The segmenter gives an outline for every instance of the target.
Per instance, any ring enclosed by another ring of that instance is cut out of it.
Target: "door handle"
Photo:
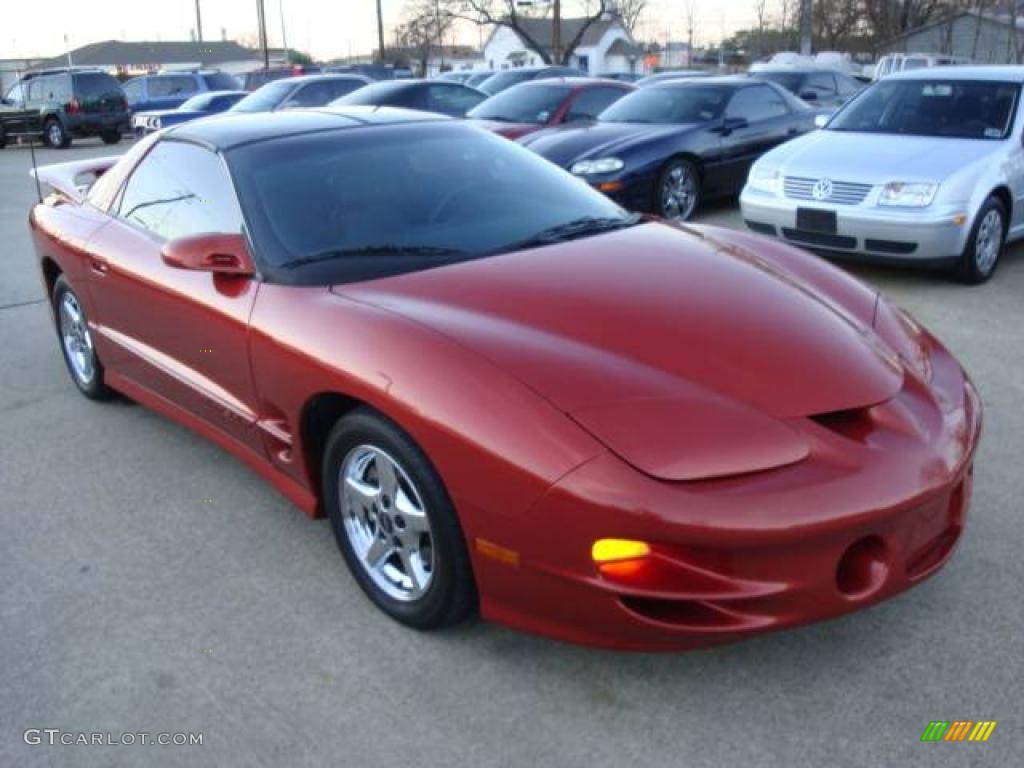
[[[100,275],[106,275],[109,270],[109,264],[102,258],[95,256],[90,256],[89,260],[91,271]]]

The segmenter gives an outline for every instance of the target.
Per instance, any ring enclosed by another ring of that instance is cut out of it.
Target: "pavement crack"
[[[46,298],[34,300],[0,305],[0,311],[14,309],[46,303]]]

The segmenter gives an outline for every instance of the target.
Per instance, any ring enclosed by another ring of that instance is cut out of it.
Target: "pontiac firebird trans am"
[[[40,169],[39,176],[54,191],[30,213],[31,227],[64,358],[77,389],[97,401],[119,392],[195,429],[248,463],[309,515],[327,514],[354,579],[378,607],[398,621],[422,629],[451,624],[472,613],[561,639],[624,649],[688,649],[843,614],[893,596],[932,574],[948,560],[964,529],[981,418],[978,396],[958,363],[929,332],[870,289],[817,258],[780,242],[710,227],[686,226],[632,216],[587,185],[522,148],[466,124],[399,111],[352,108],[208,119],[153,134],[120,159],[90,160]]]

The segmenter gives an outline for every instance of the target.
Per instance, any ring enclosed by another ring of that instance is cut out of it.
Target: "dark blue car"
[[[130,109],[135,112],[170,109],[176,108],[197,94],[212,91],[236,90],[242,86],[235,77],[227,73],[219,71],[199,71],[195,72],[175,72],[141,76],[127,81],[122,85]]]
[[[238,90],[227,91],[210,91],[194,96],[175,109],[149,111],[136,113],[132,119],[133,132],[139,137],[169,126],[225,111],[247,95],[246,91]]]
[[[595,122],[570,124],[536,132],[521,139],[520,143],[576,175],[627,208],[675,220],[689,220],[704,199],[738,195],[755,160],[770,149],[794,137],[814,129],[815,111],[775,83],[763,83],[742,76],[667,81],[634,91],[603,111]]]

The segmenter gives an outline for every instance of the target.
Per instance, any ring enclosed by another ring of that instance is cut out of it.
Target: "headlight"
[[[619,171],[624,167],[624,163],[621,159],[614,157],[608,157],[595,160],[587,160],[579,162],[573,165],[570,170],[573,175],[588,175],[608,173]]]
[[[879,201],[879,205],[897,207],[926,207],[932,203],[938,188],[938,184],[930,183],[890,182],[884,186]]]
[[[751,170],[747,183],[751,189],[776,195],[779,194],[782,188],[782,173],[777,169],[755,165]]]

